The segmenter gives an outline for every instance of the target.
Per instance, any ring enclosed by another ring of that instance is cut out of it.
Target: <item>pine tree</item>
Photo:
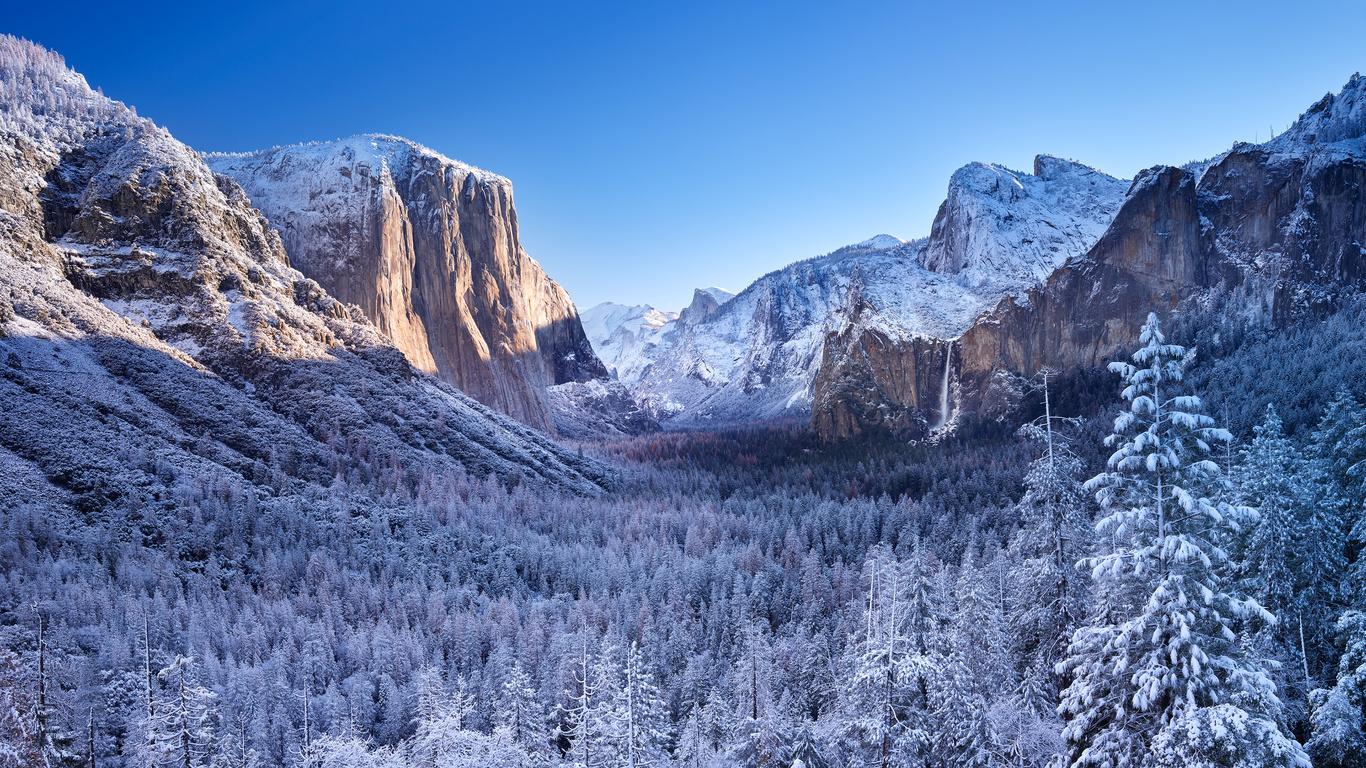
[[[1237,485],[1243,501],[1258,510],[1259,518],[1242,545],[1239,560],[1239,576],[1242,589],[1279,618],[1276,624],[1265,627],[1261,634],[1273,655],[1282,662],[1289,689],[1299,691],[1298,700],[1304,702],[1323,668],[1331,661],[1327,650],[1341,597],[1346,564],[1342,545],[1343,531],[1336,504],[1321,502],[1317,492],[1325,486],[1317,480],[1315,463],[1305,458],[1284,433],[1276,408],[1269,406],[1251,444],[1242,452],[1243,460],[1237,472]]]
[[[729,756],[734,763],[744,768],[776,768],[785,758],[785,735],[782,720],[773,701],[771,682],[773,648],[766,633],[757,621],[749,620],[744,623],[739,640],[739,655],[732,669],[732,683],[736,705],[735,714],[737,721]]]
[[[548,757],[549,735],[541,708],[531,679],[519,661],[515,661],[504,678],[502,695],[495,703],[495,722],[498,727],[506,729],[513,740],[527,752],[527,764],[544,762]]]
[[[417,689],[416,731],[411,742],[411,752],[415,765],[430,768],[439,768],[449,763],[451,759],[464,753],[469,739],[469,732],[465,724],[474,707],[463,677],[458,678],[453,691],[448,691],[439,671],[428,666],[418,674]]]
[[[608,692],[603,689],[608,682],[601,677],[602,666],[594,660],[590,660],[588,644],[588,631],[585,627],[581,632],[581,641],[574,667],[572,687],[564,692],[567,702],[559,706],[560,723],[555,730],[555,738],[565,740],[569,746],[564,760],[575,768],[597,768],[605,762],[598,749],[598,726],[603,699]]]
[[[639,768],[661,765],[669,738],[668,720],[658,688],[634,640],[627,651],[621,684],[611,708],[609,728],[622,756],[621,764],[627,768]]]
[[[195,681],[193,659],[179,654],[170,665],[160,670],[156,676],[161,688],[155,698],[151,716],[142,723],[142,737],[132,763],[140,768],[194,768],[205,765],[214,743],[215,735],[214,724],[216,695]]]
[[[938,661],[930,655],[931,634],[940,619],[932,577],[917,544],[909,561],[901,563],[880,547],[871,552],[866,565],[868,591],[859,636],[850,644],[847,676],[841,687],[842,736],[847,749],[860,763],[884,768],[912,764],[927,758],[932,736],[929,716],[933,677]]]
[[[1075,565],[1092,553],[1094,531],[1089,522],[1080,479],[1081,464],[1062,435],[1050,428],[1046,441],[1046,452],[1032,463],[1025,479],[1025,492],[1016,508],[1023,525],[1011,544],[1012,553],[1020,560],[1016,580],[1019,586],[1011,619],[1017,655],[1025,668],[1036,671],[1024,675],[1033,687],[1031,691],[1056,704],[1058,686],[1038,673],[1052,668],[1060,659],[1070,636],[1084,618],[1090,584]]]
[[[1307,762],[1297,744],[1281,735],[1276,725],[1279,703],[1267,671],[1241,649],[1233,624],[1239,620],[1275,620],[1258,602],[1240,594],[1228,575],[1227,548],[1256,513],[1220,500],[1227,487],[1217,464],[1205,457],[1215,444],[1232,438],[1203,413],[1197,396],[1176,394],[1189,355],[1183,346],[1166,344],[1156,315],[1150,315],[1141,332],[1132,364],[1115,362],[1109,367],[1121,376],[1128,408],[1117,419],[1106,444],[1115,447],[1106,471],[1086,483],[1106,514],[1096,525],[1109,547],[1089,561],[1100,599],[1088,623],[1075,632],[1058,672],[1071,678],[1059,708],[1068,719],[1064,732],[1073,766],[1140,766],[1150,759],[1159,740],[1179,753],[1187,728],[1208,719],[1229,723],[1228,711],[1206,709],[1230,707],[1259,723],[1247,733],[1270,739],[1296,762]],[[1233,748],[1261,749],[1251,741]]]
[[[706,731],[704,706],[695,704],[692,708],[680,727],[677,747],[673,756],[676,764],[685,768],[701,768],[709,764],[715,753]]]
[[[1349,533],[1349,547],[1345,555],[1354,562],[1351,568],[1351,596],[1359,599],[1366,594],[1366,559],[1358,554],[1366,548],[1366,412],[1350,392],[1343,390],[1338,393],[1326,410],[1313,435],[1313,460],[1317,471],[1315,478],[1320,487],[1318,506],[1323,507],[1325,513],[1335,513],[1338,524]]]
[[[1312,734],[1307,746],[1319,768],[1344,768],[1366,764],[1366,614],[1358,610],[1348,610],[1339,620],[1337,630],[1343,653],[1340,658],[1336,684],[1329,690],[1316,690],[1313,694]]]
[[[24,768],[40,765],[42,760],[38,739],[34,731],[33,700],[19,656],[8,649],[0,649],[0,768]]]

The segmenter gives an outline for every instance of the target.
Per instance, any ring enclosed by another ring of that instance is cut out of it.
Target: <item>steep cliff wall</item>
[[[1138,175],[1102,236],[1087,251],[1070,259],[1040,284],[1001,300],[955,340],[952,390],[958,411],[989,410],[1003,375],[1025,378],[1045,366],[1066,370],[1099,366],[1129,350],[1147,312],[1171,313],[1185,300],[1199,300],[1222,291],[1244,315],[1276,323],[1324,311],[1345,293],[1366,288],[1366,141],[1366,80],[1355,75],[1340,94],[1325,96],[1283,135],[1261,145],[1240,144],[1209,162],[1185,168],[1157,166]],[[870,428],[914,433],[939,407],[926,388],[903,386],[912,371],[931,368],[944,357],[940,347],[920,341],[889,345],[852,324],[827,336],[827,350],[845,350],[845,354],[827,354],[817,381],[828,390],[846,393],[813,412],[813,426],[829,439],[848,438]],[[952,242],[955,236],[936,221],[936,231]]]
[[[292,265],[344,302],[356,304],[418,368],[434,374],[482,402],[539,429],[555,433],[546,389],[551,385],[605,378],[606,370],[591,349],[570,298],[520,246],[511,184],[507,179],[461,164],[406,140],[384,136],[359,136],[344,140],[241,155],[210,155],[211,167],[237,181],[278,230]]]

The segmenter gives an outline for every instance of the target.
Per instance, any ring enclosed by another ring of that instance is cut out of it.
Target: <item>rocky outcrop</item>
[[[922,410],[922,404],[943,403],[951,377],[945,369],[951,364],[951,343],[925,335],[892,334],[878,322],[878,307],[870,300],[861,268],[853,276],[840,314],[845,321],[824,339],[820,371],[814,382],[812,426],[821,436],[851,436],[860,433],[868,424],[876,424],[899,435],[922,437],[928,433],[932,425],[948,419],[945,407],[934,411]]]
[[[409,141],[389,136],[359,136],[339,141],[283,148],[243,155],[210,155],[211,167],[237,181],[277,229],[292,265],[340,300],[357,306],[419,368],[445,380],[478,400],[536,428],[553,433],[555,428],[546,391],[552,385],[606,378],[606,370],[591,348],[570,298],[521,247],[511,185],[507,179],[458,163]]]
[[[954,340],[953,392],[956,411],[985,411],[997,407],[995,391],[1046,366],[1066,371],[1100,366],[1132,348],[1141,322],[1149,312],[1172,313],[1185,301],[1207,300],[1219,292],[1249,318],[1280,323],[1329,309],[1346,293],[1366,288],[1366,203],[1361,190],[1366,187],[1366,81],[1355,75],[1341,94],[1325,96],[1283,135],[1261,145],[1240,144],[1209,162],[1182,168],[1157,166],[1138,175],[1102,236],[1083,253],[1071,258],[1040,284],[1001,300]],[[943,359],[942,348],[921,342],[888,345],[853,323],[827,337],[827,349],[846,353],[827,355],[817,382],[826,391],[848,394],[827,401],[813,414],[812,425],[829,439],[849,438],[871,428],[912,433],[937,407],[926,388],[905,383],[925,378],[915,373]]]
[[[639,406],[627,388],[618,381],[591,380],[587,382],[571,382],[551,387],[548,392],[558,432],[563,437],[576,440],[598,440],[646,434],[659,431],[661,426]]]
[[[925,267],[972,286],[1005,285],[1009,291],[1044,280],[1070,255],[1085,252],[1103,233],[1123,201],[1127,183],[1076,162],[1041,154],[1035,160],[1032,175],[985,163],[972,163],[958,170],[951,176],[947,195],[936,216],[927,246],[919,259]]]

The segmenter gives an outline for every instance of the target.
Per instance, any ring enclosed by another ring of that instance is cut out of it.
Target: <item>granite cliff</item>
[[[608,373],[589,344],[569,295],[521,248],[511,183],[505,178],[459,163],[405,139],[367,134],[342,140],[236,155],[209,155],[209,166],[237,182],[277,229],[291,264],[342,302],[355,305],[421,370],[434,374],[472,397],[527,424],[552,434],[556,431],[548,387],[605,378]]]
[[[1335,307],[1341,296],[1366,287],[1366,204],[1361,191],[1366,182],[1366,79],[1354,76],[1340,94],[1324,96],[1282,135],[1261,145],[1240,144],[1211,160],[1184,167],[1156,166],[1136,176],[1100,237],[1034,285],[1004,297],[960,334],[889,341],[858,312],[826,336],[812,424],[826,439],[847,439],[872,428],[921,435],[939,414],[946,393],[953,411],[997,415],[1009,409],[1020,380],[1046,366],[1065,371],[1100,366],[1133,346],[1139,325],[1148,312],[1170,313],[1187,302],[1219,302],[1250,319],[1279,324]],[[942,209],[933,237],[963,240]],[[965,269],[951,259],[929,259],[929,265]],[[953,253],[953,248],[931,245],[928,253]],[[951,370],[943,377],[945,360],[952,358]],[[928,386],[939,372],[941,387]]]

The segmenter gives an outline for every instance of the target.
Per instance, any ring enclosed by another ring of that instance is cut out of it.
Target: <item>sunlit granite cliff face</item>
[[[547,390],[552,385],[606,378],[606,370],[592,350],[569,296],[521,247],[510,181],[452,160],[414,143],[394,137],[369,135],[331,142],[280,148],[251,154],[208,156],[211,167],[235,180],[278,230],[291,264],[343,302],[356,305],[420,369],[432,373],[484,403],[541,430],[556,433]]]
[[[946,391],[951,411],[989,413],[1002,407],[1014,382],[1048,365],[1064,371],[1101,365],[1131,349],[1147,312],[1171,313],[1185,301],[1218,301],[1246,317],[1279,323],[1332,308],[1344,293],[1366,288],[1366,141],[1366,79],[1355,75],[1340,94],[1324,96],[1283,135],[1261,145],[1239,144],[1211,161],[1180,168],[1160,165],[1137,175],[1100,236],[1028,289],[1010,292],[960,334],[942,338],[888,339],[865,308],[855,311],[826,337],[812,424],[825,437],[841,440],[874,428],[921,434],[937,420]],[[972,272],[953,243],[974,242],[941,210],[927,254],[929,266]],[[999,218],[1021,219],[1019,204],[1007,201]],[[948,359],[952,368],[941,386],[930,386]]]

